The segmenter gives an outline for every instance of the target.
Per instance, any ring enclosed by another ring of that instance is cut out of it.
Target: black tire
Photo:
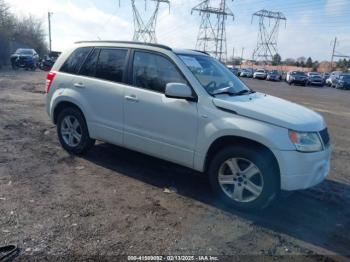
[[[227,205],[242,210],[260,210],[266,208],[276,197],[280,193],[279,172],[272,155],[266,153],[266,149],[247,146],[232,146],[223,149],[214,156],[209,165],[208,172],[209,179],[211,186],[217,197]],[[256,199],[249,202],[239,202],[228,196],[221,187],[218,180],[220,167],[224,162],[231,158],[239,158],[246,159],[253,163],[259,169],[264,181],[260,195]]]
[[[59,113],[57,123],[57,132],[59,140],[63,148],[70,153],[79,155],[85,153],[95,144],[95,140],[90,138],[86,122],[83,115],[82,114],[79,110],[73,107],[69,107],[69,108],[64,109]],[[63,138],[61,131],[62,123],[63,119],[68,116],[72,116],[75,117],[78,121],[80,126],[81,134],[81,138],[80,143],[73,147],[67,144]]]

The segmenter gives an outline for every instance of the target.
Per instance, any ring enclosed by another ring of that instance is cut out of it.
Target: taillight
[[[56,75],[57,74],[53,72],[49,72],[47,75],[46,84],[46,88],[45,90],[47,94],[50,90],[50,88]]]

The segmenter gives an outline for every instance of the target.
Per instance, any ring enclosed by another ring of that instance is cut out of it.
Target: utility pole
[[[222,62],[226,62],[227,60],[226,28],[226,20],[229,15],[234,21],[234,15],[227,5],[226,0],[220,0],[219,7],[214,7],[210,5],[210,0],[203,0],[199,4],[192,8],[191,14],[194,12],[198,12],[201,17],[201,22],[197,39],[196,49],[209,53]],[[217,19],[210,19],[213,15]]]
[[[273,56],[277,53],[277,43],[279,30],[279,26],[282,19],[286,24],[286,18],[283,13],[279,12],[273,12],[264,9],[256,12],[252,15],[252,23],[255,16],[259,21],[259,30],[257,42],[257,46],[252,55],[253,60],[262,59],[265,63],[268,61],[272,61]]]
[[[232,63],[234,66],[235,62],[235,57],[234,59],[235,50],[233,46],[232,59]]]
[[[49,37],[49,50],[51,54],[52,49],[52,45],[51,30],[51,17],[53,13],[52,12],[48,12],[48,21]]]
[[[337,41],[337,37],[335,37],[333,45],[333,47],[331,59],[331,69],[333,69],[333,63],[335,54],[335,50]]]
[[[240,68],[241,68],[243,60],[243,57],[244,47],[242,47],[241,55],[241,59]]]
[[[158,15],[160,7],[161,4],[165,4],[169,5],[169,13],[170,11],[170,0],[153,0],[151,1],[155,2],[155,6],[151,14],[151,16],[147,21],[143,19],[141,14],[135,3],[135,0],[130,0],[132,8],[133,16],[134,32],[133,37],[133,41],[138,41],[148,43],[157,43],[156,32],[156,28]],[[145,0],[145,10],[146,8],[147,0]],[[120,0],[119,2],[119,7],[120,5]]]

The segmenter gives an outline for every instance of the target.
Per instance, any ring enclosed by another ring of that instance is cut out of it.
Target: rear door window
[[[99,56],[98,62],[97,64],[95,77],[102,79],[111,81],[116,82],[122,82],[125,73],[127,53],[128,51],[125,49],[101,49]]]
[[[100,49],[94,49],[94,50],[88,57],[85,61],[83,65],[80,70],[79,74],[81,75],[93,77],[95,76],[96,68],[99,56]]]
[[[92,47],[83,47],[76,49],[68,58],[63,65],[60,70],[62,72],[68,73],[75,74],[78,72],[81,65],[92,49]]]

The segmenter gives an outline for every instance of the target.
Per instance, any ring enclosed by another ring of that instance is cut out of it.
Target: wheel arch
[[[278,178],[280,181],[280,169],[277,157],[274,154],[267,146],[261,143],[251,139],[243,137],[237,136],[223,136],[218,138],[210,145],[205,158],[204,168],[204,172],[207,172],[210,163],[212,159],[218,151],[224,148],[229,146],[233,146],[237,145],[251,147],[262,150],[263,153],[268,155],[271,156],[273,163],[272,163],[275,167],[279,174]]]
[[[53,123],[56,124],[57,124],[58,117],[59,115],[62,111],[63,110],[70,107],[76,108],[82,115],[85,122],[86,123],[87,123],[86,120],[84,113],[80,107],[76,104],[72,102],[68,101],[60,101],[55,107],[53,113]]]

